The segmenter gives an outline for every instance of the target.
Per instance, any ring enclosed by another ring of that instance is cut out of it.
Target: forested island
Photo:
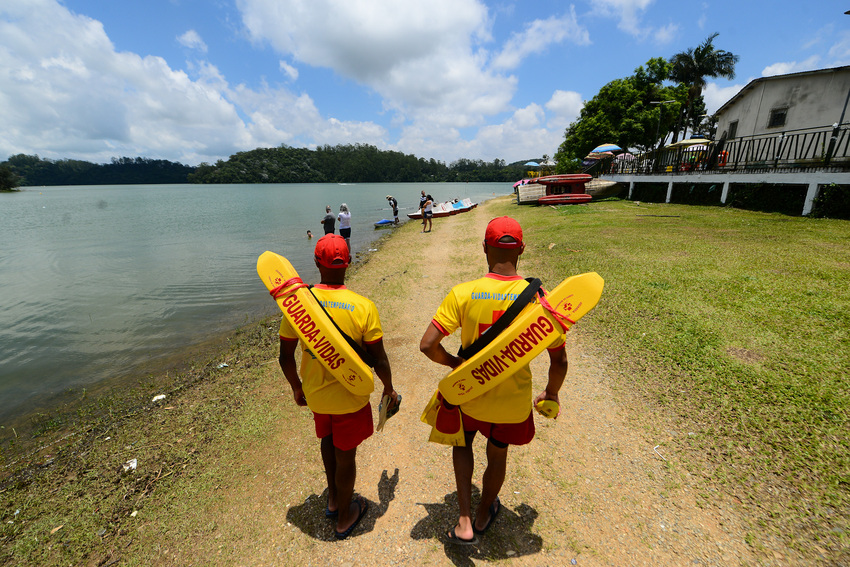
[[[525,160],[511,164],[499,159],[489,162],[478,160],[460,159],[447,165],[443,162],[394,151],[386,151],[367,144],[321,146],[315,149],[295,148],[284,145],[276,148],[261,148],[237,153],[214,164],[202,163],[195,167],[175,162],[139,157],[113,158],[109,164],[98,164],[70,159],[52,160],[33,155],[17,154],[0,164],[0,172],[5,172],[5,189],[21,186],[128,184],[220,183],[312,183],[449,182],[512,182],[526,176]]]

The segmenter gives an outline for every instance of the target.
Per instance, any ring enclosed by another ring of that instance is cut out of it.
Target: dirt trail
[[[489,216],[484,206],[468,214],[435,220],[432,233],[422,234],[418,224],[406,224],[348,283],[355,292],[379,288],[383,299],[378,304],[396,388],[403,396],[402,411],[362,445],[358,453],[357,491],[370,502],[370,511],[350,540],[333,542],[332,523],[324,519],[324,479],[315,438],[296,443],[294,439],[313,434],[306,411],[297,431],[287,429],[246,453],[244,462],[254,473],[224,493],[216,532],[244,565],[471,565],[485,561],[507,560],[508,565],[642,565],[714,565],[765,564],[745,545],[741,517],[719,497],[674,465],[675,458],[628,421],[624,409],[616,403],[604,365],[577,326],[568,336],[569,373],[561,394],[563,413],[556,422],[537,417],[538,436],[528,447],[511,447],[507,477],[501,496],[503,509],[493,527],[477,547],[459,547],[444,543],[442,534],[456,522],[456,500],[450,448],[426,442],[428,429],[418,418],[444,371],[418,352],[418,342],[434,311],[452,284],[481,275],[487,270],[480,242]],[[534,362],[535,392],[545,385],[545,356]],[[480,487],[484,441],[479,435],[475,446],[477,462],[474,485]],[[306,452],[295,470],[281,454],[295,447]],[[282,401],[292,403],[281,373]],[[444,344],[456,348],[457,339],[451,336]],[[281,371],[270,363],[268,371]]]

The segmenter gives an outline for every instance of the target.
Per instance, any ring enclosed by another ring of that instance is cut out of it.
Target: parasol
[[[622,148],[621,148],[615,144],[607,143],[596,147],[590,152],[592,153],[611,152],[622,151]]]

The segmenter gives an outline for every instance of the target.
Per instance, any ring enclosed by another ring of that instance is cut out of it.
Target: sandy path
[[[419,422],[419,416],[444,371],[418,352],[418,341],[451,284],[477,277],[487,270],[480,244],[489,215],[483,206],[468,214],[435,221],[432,233],[421,234],[419,224],[408,223],[348,283],[357,292],[380,285],[384,299],[378,304],[396,387],[403,397],[402,411],[359,449],[357,491],[370,501],[370,513],[347,542],[333,542],[332,524],[322,517],[324,481],[315,438],[297,445],[307,452],[296,469],[282,462],[281,451],[292,450],[293,438],[313,433],[307,414],[295,430],[283,429],[276,437],[246,453],[245,461],[256,474],[246,477],[224,495],[217,533],[244,565],[471,565],[485,561],[507,560],[510,565],[592,565],[711,565],[766,564],[745,545],[741,519],[721,498],[675,465],[673,455],[664,455],[663,439],[648,440],[645,433],[631,425],[612,393],[604,365],[577,326],[567,340],[571,367],[562,392],[563,414],[556,422],[537,418],[538,435],[529,446],[510,449],[508,475],[501,496],[503,511],[491,530],[477,547],[458,547],[445,544],[441,536],[457,519],[450,448],[427,443],[428,428]],[[533,363],[537,391],[545,384],[545,356]],[[479,488],[484,444],[479,435],[475,446],[478,463],[474,482]],[[455,336],[444,342],[456,348]],[[294,484],[304,489],[292,494]]]

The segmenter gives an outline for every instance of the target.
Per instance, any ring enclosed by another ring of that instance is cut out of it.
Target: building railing
[[[755,172],[775,170],[799,172],[829,168],[850,170],[850,131],[844,123],[841,128],[832,125],[751,136],[739,137],[723,141],[714,141],[704,145],[682,146],[671,149],[663,148],[657,154],[651,152],[637,156],[633,159],[606,159],[585,171],[594,174],[646,174],[687,173],[695,171],[732,172]]]

